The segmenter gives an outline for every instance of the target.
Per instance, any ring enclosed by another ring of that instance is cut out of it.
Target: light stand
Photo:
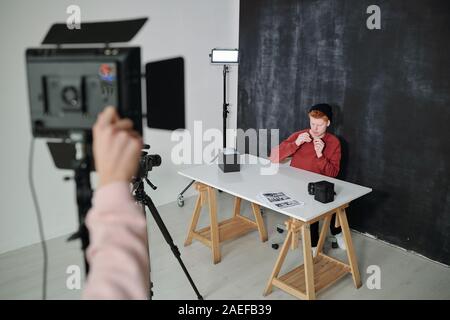
[[[219,49],[215,48],[217,49],[212,49],[210,56],[212,64],[218,64],[223,65],[223,149],[219,152],[218,156],[219,160],[219,165],[220,169],[224,172],[235,172],[240,171],[239,155],[235,149],[227,149],[226,137],[227,123],[227,117],[229,112],[228,108],[229,104],[227,101],[226,89],[227,75],[229,71],[229,64],[239,64],[239,56],[238,49]]]
[[[229,104],[226,100],[226,82],[227,74],[229,71],[229,66],[225,64],[223,66],[223,149],[227,148],[226,147],[226,136],[227,120],[227,116],[229,112],[228,108]]]
[[[211,64],[223,65],[223,110],[222,114],[223,118],[223,149],[217,156],[219,159],[219,166],[223,172],[235,172],[240,171],[239,156],[236,150],[230,152],[230,151],[226,149],[226,140],[227,118],[229,112],[228,108],[229,104],[226,100],[226,88],[227,75],[229,72],[229,64],[239,64],[239,54],[238,49],[220,49],[214,48],[209,55]],[[184,199],[183,195],[195,181],[191,181],[177,196],[177,203],[179,207],[184,207]]]
[[[77,239],[81,239],[81,248],[83,253],[85,268],[85,274],[87,275],[89,271],[89,265],[87,259],[86,251],[89,245],[89,233],[85,223],[86,216],[91,206],[91,200],[93,193],[90,180],[90,173],[92,170],[92,153],[91,155],[92,145],[85,132],[71,134],[71,140],[75,145],[75,158],[72,162],[72,164],[68,164],[69,167],[73,165],[75,173],[74,177],[76,188],[76,194],[78,213],[79,229],[67,239],[69,241]],[[56,155],[52,154],[57,162]],[[65,178],[66,181],[71,178]]]
[[[239,155],[235,149],[227,149],[226,139],[227,121],[227,117],[229,112],[228,108],[229,104],[227,101],[227,93],[226,89],[227,75],[229,71],[229,67],[228,64],[224,64],[223,67],[223,148],[221,152],[220,150],[218,155],[219,161],[219,165],[220,169],[224,172],[235,172],[240,171]]]

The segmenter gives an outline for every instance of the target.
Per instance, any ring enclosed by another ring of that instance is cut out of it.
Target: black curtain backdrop
[[[374,1],[360,0],[303,0],[243,0],[240,5],[240,58],[238,88],[238,127],[245,130],[251,128],[280,129],[280,139],[285,139],[294,131],[308,127],[309,123],[306,110],[314,103],[326,102],[334,106],[335,120],[330,130],[340,138],[343,148],[343,160],[340,178],[374,188],[373,193],[354,202],[348,210],[351,228],[369,233],[389,242],[450,265],[450,74],[450,1],[392,1],[380,0],[375,2],[381,8],[381,30],[369,30],[366,26],[367,8]]]

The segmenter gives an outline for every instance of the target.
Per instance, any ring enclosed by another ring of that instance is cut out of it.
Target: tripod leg
[[[172,238],[157,210],[153,202],[149,196],[145,194],[144,199],[143,198],[144,203],[149,209],[164,238],[171,249],[175,257],[178,261],[187,278],[196,294],[199,300],[203,300],[203,298],[200,294],[185,266],[182,260],[178,247],[174,243]]]
[[[87,249],[89,245],[89,233],[87,228],[83,221],[81,226],[80,227],[80,236],[82,247],[83,254],[85,267],[85,274],[87,275],[89,272],[89,264],[87,258]]]
[[[71,236],[69,239],[70,241],[79,237],[81,241],[81,245],[83,253],[85,266],[85,270],[86,276],[89,272],[89,265],[87,261],[86,251],[89,245],[89,232],[85,224],[85,220],[88,212],[91,207],[91,199],[93,194],[90,181],[90,158],[86,158],[82,161],[81,161],[78,167],[75,171],[76,195],[77,200],[79,223],[79,230],[76,234]]]
[[[153,284],[151,280],[151,274],[150,255],[149,247],[148,232],[148,224],[146,224],[146,227],[147,231],[145,235],[145,239],[147,247],[148,258],[149,264],[149,268],[148,272],[149,276],[148,280],[149,284],[149,300],[152,300],[153,295],[153,291],[152,290]],[[142,205],[142,211],[146,219],[147,219],[146,211],[145,208],[145,204],[141,203]]]

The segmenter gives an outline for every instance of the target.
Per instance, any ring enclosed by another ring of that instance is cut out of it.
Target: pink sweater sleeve
[[[87,250],[87,258],[90,268],[82,297],[84,299],[148,299],[150,279],[149,258],[147,239],[147,229],[146,220],[141,208],[135,203],[130,193],[129,185],[124,182],[117,182],[102,187],[94,193],[93,206],[88,213],[86,222],[90,235],[90,244]]]

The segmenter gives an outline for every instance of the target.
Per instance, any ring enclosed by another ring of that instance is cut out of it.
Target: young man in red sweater
[[[326,131],[329,126],[332,119],[332,108],[327,104],[318,104],[311,107],[309,112],[310,128],[298,131],[294,133],[271,151],[270,160],[275,163],[282,161],[288,157],[292,157],[290,165],[294,167],[310,171],[327,176],[334,177],[338,175],[340,167],[341,151],[340,143],[337,137]],[[340,228],[334,228],[334,215],[333,220],[330,224],[331,233],[334,235],[340,248],[345,250],[345,245]],[[314,251],[317,245],[319,237],[319,223],[317,222],[311,225],[311,242]]]

